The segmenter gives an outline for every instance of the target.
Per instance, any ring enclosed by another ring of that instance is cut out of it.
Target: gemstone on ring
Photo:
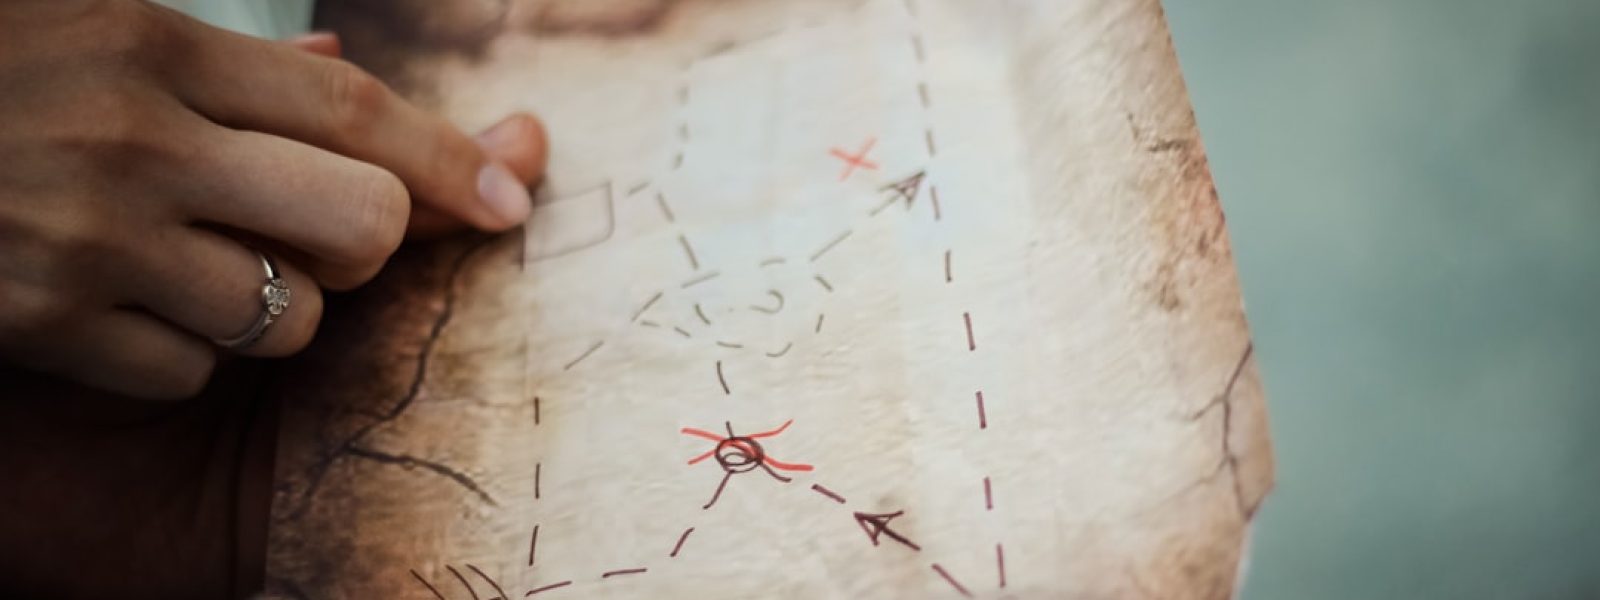
[[[262,300],[268,313],[274,317],[279,316],[287,310],[291,296],[291,291],[284,280],[280,278],[271,278],[262,287]]]

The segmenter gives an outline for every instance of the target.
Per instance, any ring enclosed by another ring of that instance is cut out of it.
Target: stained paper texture
[[[409,249],[325,336],[285,398],[268,576],[274,593],[313,598],[1037,598],[1225,598],[1233,596],[1250,521],[1273,479],[1263,402],[1227,235],[1159,5],[1152,0],[1099,2],[936,0],[514,2],[466,51],[378,35],[365,52],[407,91],[470,129],[514,110],[533,110],[547,122],[553,155],[530,222],[517,233]]]

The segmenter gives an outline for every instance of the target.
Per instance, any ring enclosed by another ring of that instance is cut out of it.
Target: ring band
[[[234,350],[245,348],[257,342],[271,325],[288,309],[291,297],[291,292],[285,280],[281,278],[273,258],[257,249],[256,254],[260,260],[265,273],[265,278],[260,292],[261,310],[256,320],[243,335],[227,339],[219,338],[212,340],[223,348]]]

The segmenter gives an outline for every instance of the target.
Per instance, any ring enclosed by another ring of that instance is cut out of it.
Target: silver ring
[[[261,311],[256,320],[246,332],[234,338],[219,338],[212,340],[223,348],[234,350],[245,348],[257,342],[271,325],[289,308],[291,293],[286,281],[282,279],[274,261],[270,256],[257,250],[256,253],[261,261],[265,274],[265,279],[260,291]]]

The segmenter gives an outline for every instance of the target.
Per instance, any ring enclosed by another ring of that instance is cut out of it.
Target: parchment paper
[[[533,110],[547,121],[554,154],[531,221],[517,233],[413,248],[345,307],[286,389],[267,577],[272,593],[305,598],[830,598],[851,597],[1226,598],[1234,594],[1249,523],[1273,479],[1264,408],[1224,222],[1157,1],[811,0],[521,1],[429,19],[402,8],[345,7],[322,15],[346,32],[352,55],[469,129],[514,110]]]

